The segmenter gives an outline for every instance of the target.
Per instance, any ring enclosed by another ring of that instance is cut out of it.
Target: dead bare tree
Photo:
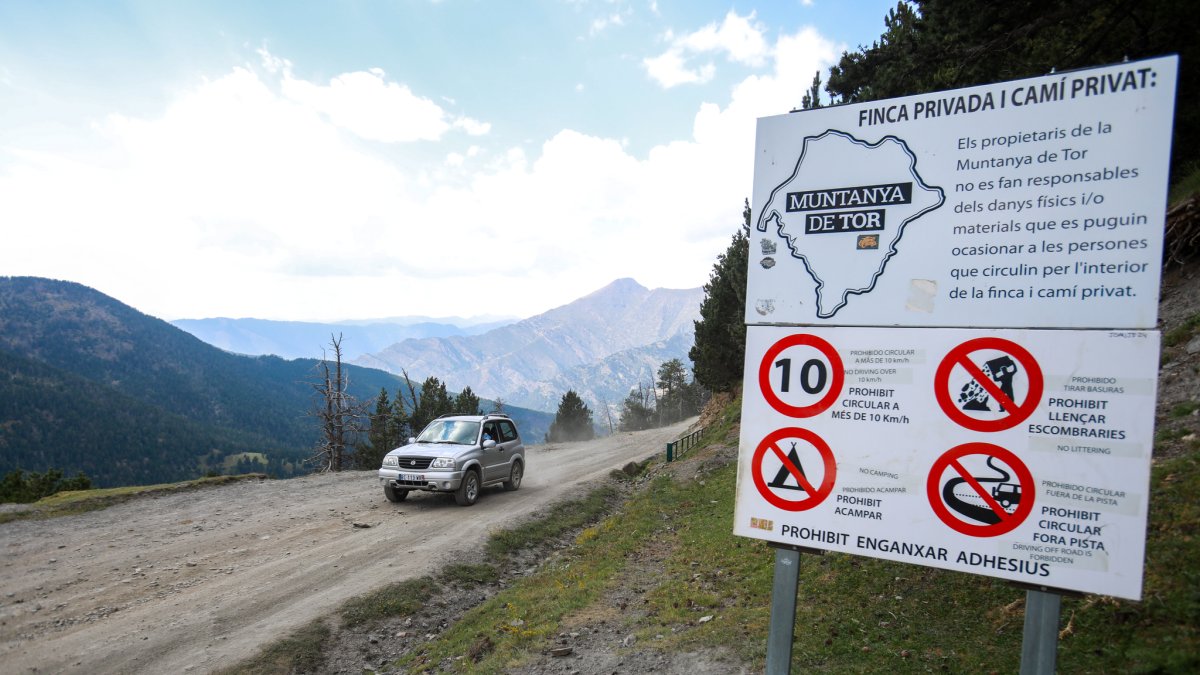
[[[307,462],[316,466],[318,472],[339,471],[349,467],[350,459],[348,449],[355,446],[364,430],[364,422],[369,416],[365,404],[358,401],[348,392],[349,378],[343,368],[341,347],[342,335],[331,336],[330,347],[333,353],[332,367],[327,352],[316,367],[317,381],[310,383],[317,395],[317,400],[310,416],[317,418],[320,426],[320,435],[314,455]]]
[[[606,398],[602,397],[598,397],[599,403],[604,412],[607,423],[610,437],[615,433],[615,428],[612,414],[612,410]]]

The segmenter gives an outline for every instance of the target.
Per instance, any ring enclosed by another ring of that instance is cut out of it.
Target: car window
[[[485,436],[483,440],[492,439],[490,440],[501,441],[496,430],[493,422],[484,423],[483,432]]]
[[[433,443],[449,443],[469,445],[475,443],[479,433],[480,426],[478,422],[446,420],[434,420],[421,434],[418,438],[418,442]]]
[[[505,442],[512,441],[517,439],[517,434],[515,428],[511,422],[503,421],[499,421],[498,426],[500,431],[501,441]]]

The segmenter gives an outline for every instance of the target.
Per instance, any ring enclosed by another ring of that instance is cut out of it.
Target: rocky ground
[[[1174,456],[1192,447],[1200,430],[1200,260],[1191,264],[1174,267],[1164,274],[1159,323],[1164,335],[1158,394],[1156,424],[1156,456]],[[1190,334],[1171,345],[1165,343],[1191,320],[1193,327]]]

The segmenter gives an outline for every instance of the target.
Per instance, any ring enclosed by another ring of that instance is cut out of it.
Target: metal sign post
[[[1031,589],[1027,590],[1020,673],[1024,675],[1051,675],[1055,673],[1061,602],[1061,598],[1059,594]]]
[[[767,645],[767,655],[766,670],[767,675],[787,675],[790,670],[794,631],[800,561],[800,551],[798,547],[782,545],[772,545],[775,550],[775,565],[769,629]]]

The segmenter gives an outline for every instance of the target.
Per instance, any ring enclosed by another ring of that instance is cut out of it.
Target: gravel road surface
[[[682,434],[692,420],[668,428],[619,435],[584,443],[533,446],[527,449],[527,473],[519,492],[488,488],[474,507],[458,507],[451,496],[416,492],[399,505],[386,502],[374,471],[348,472],[274,481],[252,481],[135,501],[84,515],[41,521],[20,521],[0,525],[0,669],[4,672],[203,673],[234,664],[293,629],[334,611],[343,601],[386,584],[429,574],[465,551],[481,547],[490,531],[509,527],[553,501],[581,492],[584,485],[631,461],[645,459]]]

